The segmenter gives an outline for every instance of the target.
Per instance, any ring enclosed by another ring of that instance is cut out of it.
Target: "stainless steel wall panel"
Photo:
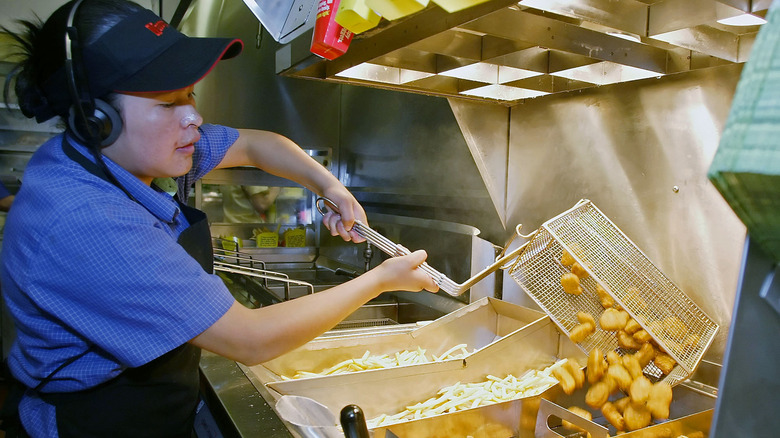
[[[464,138],[447,100],[382,90],[345,86],[343,90],[340,151],[342,164],[339,178],[352,190],[367,209],[386,213],[463,223],[478,227],[482,232],[481,237],[491,240],[503,234],[503,227],[474,159],[465,143]],[[505,133],[505,124],[495,127]]]

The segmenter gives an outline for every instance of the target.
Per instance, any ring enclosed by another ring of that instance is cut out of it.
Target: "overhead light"
[[[488,98],[505,101],[512,101],[522,99],[531,98],[548,94],[550,93],[535,90],[523,89],[504,85],[492,84],[464,91],[459,94]]]
[[[435,74],[411,70],[368,63],[363,63],[347,69],[335,75],[339,77],[399,85],[414,81],[434,75]]]
[[[716,21],[721,24],[733,26],[751,26],[762,25],[768,22],[764,19],[755,15],[749,14],[743,14],[735,16],[718,20]]]
[[[479,62],[474,63],[439,72],[440,75],[445,76],[491,84],[496,84],[498,81],[498,76],[499,66],[494,64]]]
[[[662,73],[652,71],[625,65],[618,64],[606,61],[590,64],[552,73],[553,76],[557,76],[573,80],[591,83],[599,85],[604,85],[662,76]]]

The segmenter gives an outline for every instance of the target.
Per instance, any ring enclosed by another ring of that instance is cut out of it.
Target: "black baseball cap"
[[[178,31],[148,9],[140,9],[123,18],[92,43],[79,45],[80,75],[86,78],[86,84],[78,84],[82,87],[87,87],[92,98],[101,98],[112,92],[161,92],[178,90],[194,84],[207,75],[220,60],[232,58],[241,53],[243,46],[241,39],[221,38],[190,37]],[[73,103],[66,84],[65,68],[61,68],[41,86],[51,109],[35,115],[40,123],[66,110]],[[74,55],[74,63],[79,61]]]
[[[187,87],[197,82],[208,74],[218,61],[235,57],[242,51],[243,44],[239,39],[221,38],[204,38],[188,37],[169,25],[150,10],[143,9],[128,16],[109,30],[93,43],[82,48],[82,53],[85,70],[93,96],[99,96],[107,92],[159,92],[176,90]]]

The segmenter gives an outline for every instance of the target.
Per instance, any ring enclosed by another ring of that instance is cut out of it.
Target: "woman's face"
[[[202,118],[196,110],[192,86],[187,88],[170,92],[148,93],[125,93],[119,94],[116,102],[123,120],[122,132],[115,143],[104,149],[103,153],[144,182],[150,185],[153,178],[181,176],[191,169],[195,142],[199,141],[200,135],[197,129],[202,123]]]

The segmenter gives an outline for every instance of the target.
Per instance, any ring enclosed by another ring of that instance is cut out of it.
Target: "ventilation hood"
[[[432,3],[421,12],[393,21],[382,20],[378,27],[355,36],[347,53],[331,62],[310,54],[311,29],[277,50],[275,71],[280,75],[464,99],[485,100],[508,105],[537,96],[689,71],[714,66],[745,62],[771,1],[767,0],[490,0],[450,14]],[[758,20],[754,24],[739,26],[722,23],[737,17]]]
[[[277,41],[281,43],[286,43],[291,41],[308,30],[312,29],[315,17],[316,6],[316,0],[243,0],[246,5],[258,19],[269,34]]]

